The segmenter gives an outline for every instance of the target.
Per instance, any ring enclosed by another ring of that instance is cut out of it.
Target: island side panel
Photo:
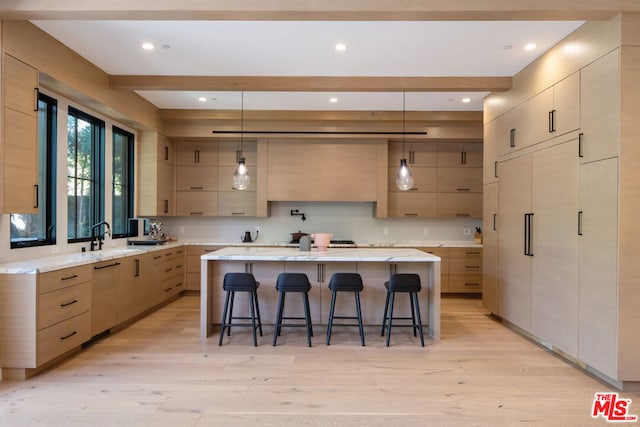
[[[429,302],[428,303],[430,308],[429,315],[429,334],[433,340],[440,340],[441,305],[441,285],[440,280],[441,276],[440,267],[440,261],[435,261],[427,264],[428,274]]]
[[[206,339],[211,334],[212,328],[212,306],[213,302],[212,298],[213,282],[212,278],[213,276],[213,265],[216,261],[210,261],[205,259],[201,259],[201,284],[200,299],[201,297],[200,306],[200,324],[201,338]]]

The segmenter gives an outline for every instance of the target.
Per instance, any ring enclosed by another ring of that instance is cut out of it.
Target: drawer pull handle
[[[190,189],[193,190],[202,190],[205,188],[202,186],[191,186]]]
[[[183,284],[184,283],[180,282],[176,284],[176,288],[177,287],[183,286]]]
[[[163,291],[168,292],[172,290],[172,287],[168,287],[170,288],[167,288]]]
[[[74,331],[69,334],[65,336],[60,337],[60,340],[65,340],[77,334],[77,331]]]
[[[465,268],[468,269],[478,269],[481,267],[477,266],[473,266],[465,265]]]
[[[173,255],[173,252],[169,252],[164,255],[168,257]]]
[[[158,256],[154,256],[153,259],[156,260],[162,258],[162,256],[160,255]]]
[[[76,274],[73,275],[64,277],[61,278],[61,281],[64,281],[73,279],[78,277],[78,275]]]
[[[244,216],[245,214],[245,212],[232,212],[232,216]]]
[[[470,188],[457,188],[456,191],[461,192],[469,192],[470,190]]]
[[[173,270],[171,269],[173,268],[169,268],[164,270],[165,272],[166,273],[167,273]]]
[[[194,216],[199,215],[201,216],[205,213],[201,212],[190,212],[191,213],[189,214]]]
[[[66,307],[74,304],[78,302],[75,298],[74,300],[65,303],[61,303],[60,306],[61,307]]]
[[[465,283],[465,286],[472,286],[477,287],[481,285],[478,283]]]
[[[465,255],[478,255],[481,253],[477,251],[467,251],[466,250]]]
[[[404,216],[418,216],[418,214],[416,213],[404,213]]]
[[[94,266],[94,269],[97,270],[109,268],[117,266],[121,265],[120,264],[120,262],[115,262],[115,263],[103,266]]]
[[[180,265],[176,265],[176,267],[177,269],[182,268],[183,268],[183,266],[181,263]]]

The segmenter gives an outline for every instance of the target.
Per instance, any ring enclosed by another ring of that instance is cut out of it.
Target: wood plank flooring
[[[312,349],[307,347],[303,329],[284,329],[276,348],[271,345],[273,327],[267,326],[257,348],[252,347],[249,329],[238,330],[218,348],[216,335],[203,342],[199,338],[199,298],[187,295],[123,330],[103,339],[56,367],[25,382],[0,381],[0,426],[256,426],[569,426],[606,425],[606,420],[590,418],[594,392],[615,391],[487,317],[478,300],[443,299],[441,342],[428,341],[423,349],[407,327],[393,332],[390,348],[386,348],[377,328],[367,328],[367,347],[360,347],[357,328],[335,328],[330,346],[324,345],[325,330],[317,324]],[[640,394],[620,393],[633,400],[629,412],[640,416]]]

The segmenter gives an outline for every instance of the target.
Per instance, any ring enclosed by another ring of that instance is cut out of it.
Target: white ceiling
[[[61,21],[33,21],[39,27],[111,75],[286,76],[370,76],[471,77],[512,76],[579,26],[583,21],[467,21],[463,22],[423,21],[400,22],[294,21]],[[402,93],[371,93],[353,92],[331,93],[307,92],[244,92],[244,109],[369,110],[399,110],[403,108]],[[235,92],[138,91],[141,95],[160,108],[240,109],[240,94]],[[406,93],[406,110],[481,110],[485,92],[443,92],[421,93]],[[140,47],[145,42],[154,43],[155,49],[147,52]],[[345,52],[337,52],[334,46],[343,42],[347,47]],[[523,50],[526,43],[535,43],[538,47],[532,51]],[[338,103],[329,103],[329,97],[338,97]],[[463,97],[472,98],[470,103],[461,103]],[[199,96],[207,98],[207,102],[198,101]]]

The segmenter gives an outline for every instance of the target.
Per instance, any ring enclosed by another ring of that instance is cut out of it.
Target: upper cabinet
[[[38,213],[38,192],[45,189],[38,189],[38,149],[37,126],[38,96],[38,71],[34,68],[7,54],[3,54],[2,61],[2,87],[3,91],[2,126],[2,140],[1,149],[2,169],[0,177],[2,181],[0,188],[2,196],[0,203],[3,213]]]
[[[141,132],[138,145],[139,159],[138,167],[139,169],[137,214],[141,216],[172,216],[176,214],[175,191],[175,167],[174,163],[175,149],[174,143],[167,137],[156,132]]]
[[[345,142],[317,142],[280,141],[269,142],[267,160],[268,175],[267,190],[267,199],[273,201],[378,201],[377,175],[385,172],[379,170],[378,156],[383,156],[383,166],[387,164],[387,143],[349,141]]]
[[[620,59],[619,50],[617,49],[588,65],[581,70],[582,85],[580,98],[582,119],[580,149],[581,162],[584,163],[613,157],[618,155],[620,134]]]

